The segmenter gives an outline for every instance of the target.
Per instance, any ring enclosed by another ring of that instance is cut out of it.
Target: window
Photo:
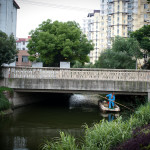
[[[148,15],[146,14],[144,14],[144,19],[148,18]]]
[[[28,62],[28,56],[22,56],[22,62]]]
[[[16,57],[16,62],[18,62],[18,54]]]
[[[23,45],[25,45],[25,41],[23,41]]]
[[[132,8],[132,3],[128,3],[128,8]]]
[[[128,15],[128,20],[131,20],[131,15]]]
[[[102,0],[102,3],[104,3],[104,0]]]
[[[117,34],[119,34],[119,29],[117,29]]]
[[[144,9],[147,9],[148,8],[148,4],[144,4]]]
[[[25,48],[22,48],[22,50],[25,50]]]

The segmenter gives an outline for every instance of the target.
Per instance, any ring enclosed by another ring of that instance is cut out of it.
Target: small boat
[[[110,108],[112,109],[108,108],[109,106],[107,102],[105,101],[99,101],[98,103],[99,107],[101,110],[101,111],[105,112],[109,111],[114,112],[119,112],[120,111],[120,107],[119,106],[115,104],[114,108]]]

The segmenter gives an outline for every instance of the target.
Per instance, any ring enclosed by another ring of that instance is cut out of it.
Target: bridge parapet
[[[4,67],[3,70],[3,74],[4,78],[18,78],[37,79],[61,79],[88,80],[104,80],[123,81],[145,81],[150,82],[150,71],[144,70],[138,70],[120,69],[94,69],[76,68],[72,68],[68,69],[60,68],[53,68],[45,67],[41,68],[21,67]]]

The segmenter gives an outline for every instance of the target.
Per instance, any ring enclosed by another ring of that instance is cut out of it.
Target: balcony
[[[114,3],[115,0],[108,0],[108,3]]]
[[[150,20],[148,19],[144,19],[144,22],[150,23]]]

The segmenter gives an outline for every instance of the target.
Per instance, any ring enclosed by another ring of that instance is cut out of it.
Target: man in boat
[[[107,97],[109,101],[109,109],[110,107],[110,110],[112,105],[114,109],[115,96],[113,91],[111,94],[106,95],[106,99]]]

